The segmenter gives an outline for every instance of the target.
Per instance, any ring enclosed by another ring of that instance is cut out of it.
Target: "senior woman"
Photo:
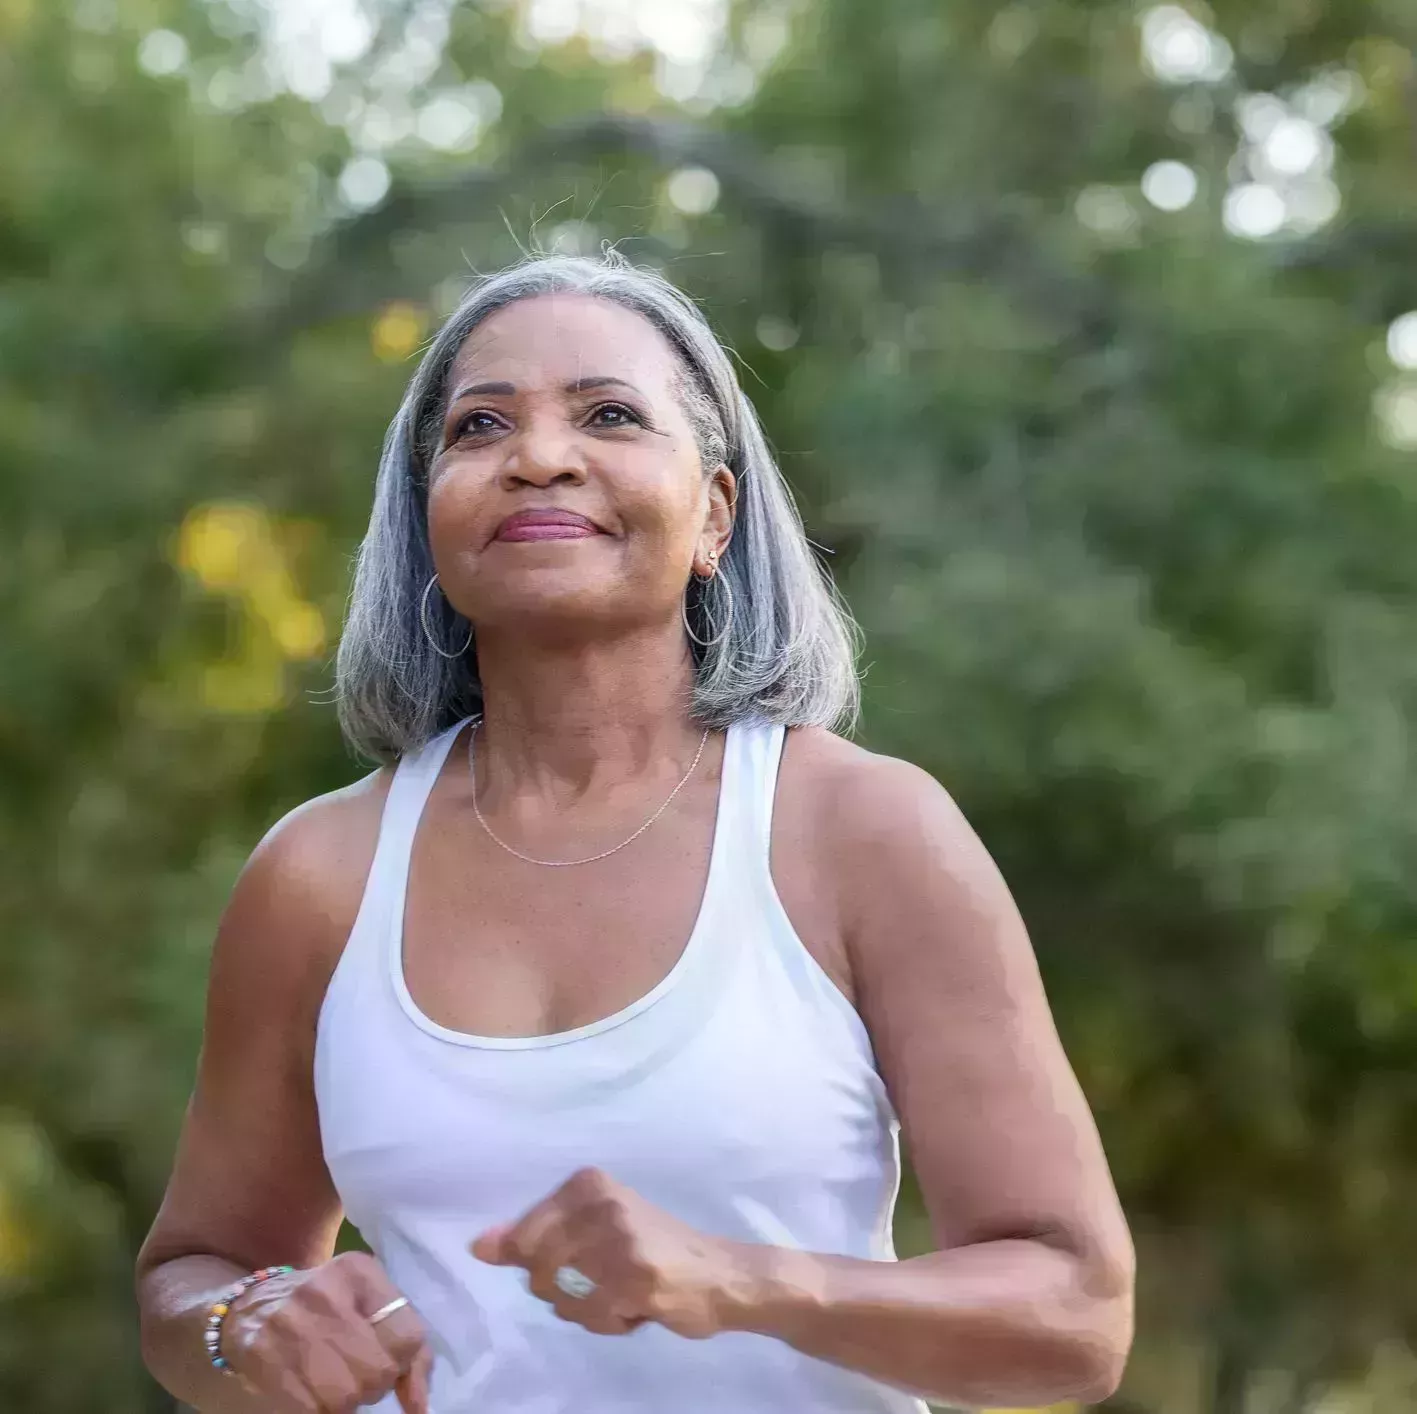
[[[659,277],[607,259],[538,258],[479,284],[424,357],[387,439],[338,664],[344,733],[384,769],[292,812],[261,841],[237,884],[215,941],[203,1058],[168,1192],[138,1264],[144,1354],[158,1380],[203,1414],[340,1414],[371,1403],[410,1414],[898,1414],[929,1398],[976,1406],[1102,1399],[1117,1384],[1131,1337],[1132,1249],[1091,1117],[1059,1044],[1022,923],[992,862],[945,792],[914,766],[866,752],[831,730],[852,718],[857,692],[850,623],[820,571],[730,361],[693,304]],[[896,1262],[890,1238],[903,1127],[939,1250]],[[331,1256],[344,1213],[372,1251]]]

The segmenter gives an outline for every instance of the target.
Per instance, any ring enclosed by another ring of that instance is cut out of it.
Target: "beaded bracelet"
[[[295,1269],[287,1265],[263,1268],[242,1277],[210,1308],[204,1333],[204,1342],[209,1359],[215,1368],[229,1375],[236,1375],[220,1352],[220,1345],[223,1321],[235,1301],[250,1288],[274,1277],[291,1273]]]

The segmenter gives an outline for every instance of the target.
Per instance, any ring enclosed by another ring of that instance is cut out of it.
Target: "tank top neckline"
[[[422,1033],[457,1046],[498,1051],[531,1051],[587,1041],[621,1027],[652,1008],[680,984],[712,943],[712,922],[728,864],[729,819],[741,790],[742,733],[750,724],[733,722],[726,730],[708,868],[694,921],[682,950],[667,973],[646,993],[610,1015],[574,1028],[545,1034],[502,1036],[483,1035],[444,1026],[427,1015],[413,997],[407,983],[404,965],[406,902],[413,846],[428,800],[452,748],[472,718],[467,717],[433,739],[414,757],[399,762],[399,772],[410,766],[418,772],[417,793],[405,801],[406,822],[396,854],[389,861],[391,871],[390,910],[385,932],[387,974],[402,1012]]]

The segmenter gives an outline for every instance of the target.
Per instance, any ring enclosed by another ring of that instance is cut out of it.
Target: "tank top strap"
[[[755,718],[734,729],[738,738],[732,781],[738,833],[742,842],[735,864],[736,882],[743,899],[750,899],[760,941],[775,957],[796,1001],[841,1044],[853,1047],[874,1065],[872,1044],[860,1015],[802,941],[777,892],[771,861],[773,817],[787,727]],[[867,1081],[874,1091],[880,1084],[873,1070]]]
[[[732,760],[724,765],[728,778],[725,802],[734,813],[735,832],[744,847],[745,861],[755,867],[767,868],[770,852],[773,814],[779,768],[785,739],[786,728],[758,717],[738,723],[729,736],[729,750]]]
[[[468,719],[464,719],[431,738],[424,744],[400,758],[384,804],[376,850],[366,890],[370,902],[378,905],[376,911],[386,923],[391,915],[401,917],[414,838],[427,801],[452,748]]]

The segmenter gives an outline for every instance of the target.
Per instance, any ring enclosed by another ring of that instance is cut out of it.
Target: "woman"
[[[382,1399],[409,1414],[682,1411],[687,1414],[857,1414],[921,1409],[916,1395],[976,1406],[1102,1398],[1117,1384],[1131,1336],[1131,1246],[1091,1118],[1059,1045],[1022,924],[988,856],[941,788],[913,766],[870,754],[832,733],[857,698],[850,625],[822,576],[728,358],[693,305],[660,278],[609,260],[538,259],[480,284],[435,339],[390,430],[340,656],[341,721],[351,741],[386,767],[294,811],[261,842],[235,889],[217,938],[201,1067],[168,1193],[138,1264],[145,1353],[156,1378],[203,1414],[344,1412]],[[889,1239],[903,1125],[940,1250],[896,1263]],[[373,1252],[330,1257],[342,1212],[358,1226]]]

